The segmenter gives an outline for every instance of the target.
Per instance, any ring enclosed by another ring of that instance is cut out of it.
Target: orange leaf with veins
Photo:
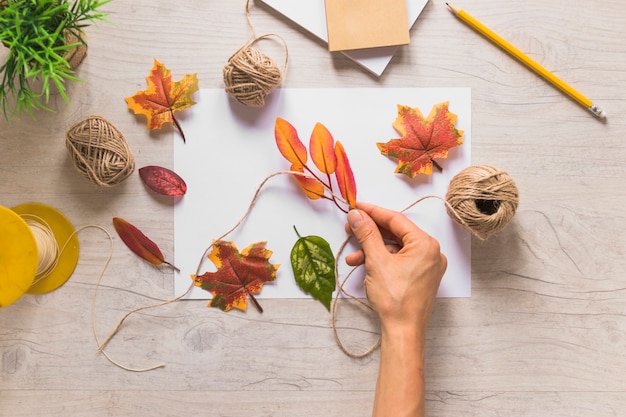
[[[356,207],[356,192],[357,192],[355,179],[346,153],[341,142],[337,141],[335,145],[335,151],[337,163],[335,174],[341,195],[345,199],[351,209]]]
[[[173,82],[171,72],[155,58],[153,68],[146,79],[148,87],[145,91],[138,91],[132,96],[125,99],[129,108],[136,114],[146,115],[147,119],[147,127],[151,130],[160,129],[164,123],[173,123],[185,142],[185,136],[179,123],[174,116],[174,112],[186,109],[197,103],[190,98],[198,89],[197,74],[186,74],[179,81]]]
[[[277,271],[280,265],[268,262],[273,252],[265,248],[265,242],[257,242],[250,245],[240,252],[233,242],[219,241],[214,242],[211,253],[207,256],[217,268],[217,272],[209,272],[193,277],[194,284],[212,293],[213,297],[207,305],[226,311],[235,308],[245,311],[248,297],[253,301],[259,312],[264,312],[254,295],[259,293],[265,283],[275,280]]]
[[[433,159],[438,158],[446,158],[450,149],[462,145],[462,138],[464,131],[455,129],[457,115],[448,111],[448,102],[443,102],[433,107],[427,118],[423,116],[419,109],[406,106],[398,105],[398,115],[392,126],[401,135],[401,139],[392,139],[385,143],[376,143],[382,154],[399,159],[395,172],[404,174],[412,178],[421,173],[431,175],[433,165],[441,172],[441,166]]]
[[[298,167],[304,167],[307,161],[307,149],[300,139],[296,130],[289,122],[281,118],[277,118],[275,122],[275,138],[277,146],[280,152],[292,165],[292,170],[298,170]]]
[[[314,127],[310,139],[309,150],[312,159],[316,167],[322,172],[326,174],[331,174],[335,172],[337,161],[334,148],[334,138],[328,129],[322,124],[318,122]]]

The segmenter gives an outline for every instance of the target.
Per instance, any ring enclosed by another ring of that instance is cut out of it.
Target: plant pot
[[[66,36],[65,43],[68,44],[78,43],[81,42],[81,44],[73,48],[64,55],[71,69],[76,69],[86,56],[87,52],[87,44],[86,42],[87,38],[85,33],[81,31],[80,35],[81,39],[74,35],[69,32]],[[0,0],[0,11],[8,5],[8,0]],[[2,42],[5,47],[10,47],[4,42]]]
[[[81,62],[83,61],[87,54],[88,49],[86,41],[87,39],[85,34],[81,31],[81,39],[70,33],[66,37],[66,44],[72,44],[80,42],[80,44],[69,50],[65,56],[65,57],[71,69],[76,69]]]

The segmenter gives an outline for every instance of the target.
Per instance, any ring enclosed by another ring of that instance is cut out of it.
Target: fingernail
[[[363,217],[359,209],[353,209],[348,212],[347,216],[347,220],[350,227],[353,230],[357,228],[361,225],[363,221]]]

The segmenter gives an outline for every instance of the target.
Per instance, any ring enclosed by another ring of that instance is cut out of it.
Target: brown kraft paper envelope
[[[328,36],[328,45],[329,51],[338,51],[389,46],[404,45],[409,43],[409,34],[407,8],[406,0],[325,0],[325,4]]]

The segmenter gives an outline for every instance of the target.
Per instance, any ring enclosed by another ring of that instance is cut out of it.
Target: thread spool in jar
[[[508,174],[490,165],[474,165],[466,168],[453,177],[449,185],[446,197],[446,205],[449,216],[468,230],[478,238],[483,240],[502,230],[513,218],[519,203],[519,194],[516,184]]]

